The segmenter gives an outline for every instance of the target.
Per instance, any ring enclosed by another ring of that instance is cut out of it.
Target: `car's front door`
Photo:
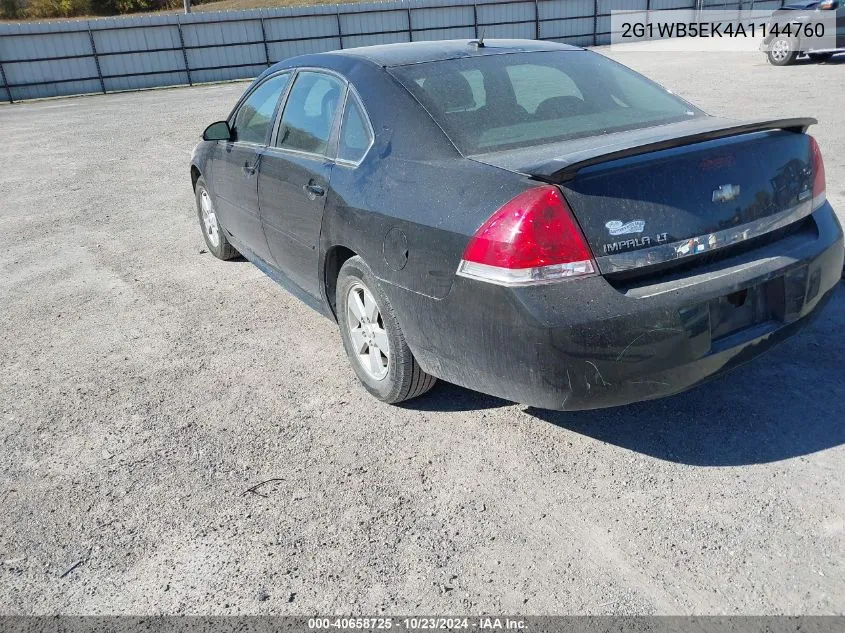
[[[271,253],[279,269],[298,286],[314,296],[319,296],[317,273],[318,244],[322,219],[333,164],[335,131],[338,110],[346,91],[346,84],[334,74],[302,69],[297,74],[286,100],[278,128],[270,145],[263,150],[259,165],[258,190],[261,217]]]
[[[260,221],[258,198],[257,172],[262,150],[268,142],[279,101],[290,80],[291,73],[287,72],[268,77],[243,100],[231,118],[232,138],[229,142],[219,141],[214,151],[212,192],[216,211],[222,225],[235,239],[265,261],[271,257]]]

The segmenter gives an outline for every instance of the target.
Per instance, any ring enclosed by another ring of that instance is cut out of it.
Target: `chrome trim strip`
[[[275,154],[273,153],[286,154],[290,154],[312,159],[318,160],[329,163],[333,163],[336,161],[325,154],[283,147],[271,146],[261,146],[261,148],[266,153]]]
[[[773,215],[758,219],[743,225],[691,238],[640,249],[605,255],[596,258],[597,265],[602,274],[614,273],[683,259],[704,253],[711,252],[755,238],[784,227],[810,215],[823,204],[825,200],[809,199],[793,207]]]

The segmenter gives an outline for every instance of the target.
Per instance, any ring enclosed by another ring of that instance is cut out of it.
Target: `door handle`
[[[311,200],[315,200],[316,197],[325,195],[326,191],[322,186],[316,184],[312,181],[305,185],[303,185],[303,189]]]
[[[259,159],[256,159],[254,163],[251,166],[248,161],[245,161],[243,168],[244,176],[250,176],[254,175],[258,167]]]

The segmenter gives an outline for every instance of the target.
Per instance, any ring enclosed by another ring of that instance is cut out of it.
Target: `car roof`
[[[583,50],[579,47],[553,42],[511,39],[483,39],[483,45],[478,45],[475,40],[453,40],[426,41],[377,45],[344,49],[324,54],[328,55],[348,57],[366,60],[383,67],[404,65],[468,57],[474,57],[513,53],[550,51]]]

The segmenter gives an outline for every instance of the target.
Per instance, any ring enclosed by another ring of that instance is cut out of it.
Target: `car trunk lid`
[[[809,136],[802,133],[815,119],[792,119],[739,123],[708,117],[680,123],[560,143],[535,148],[478,155],[472,159],[559,185],[586,237],[601,272],[608,274],[692,258],[780,229],[804,217],[812,211],[813,168]]]

